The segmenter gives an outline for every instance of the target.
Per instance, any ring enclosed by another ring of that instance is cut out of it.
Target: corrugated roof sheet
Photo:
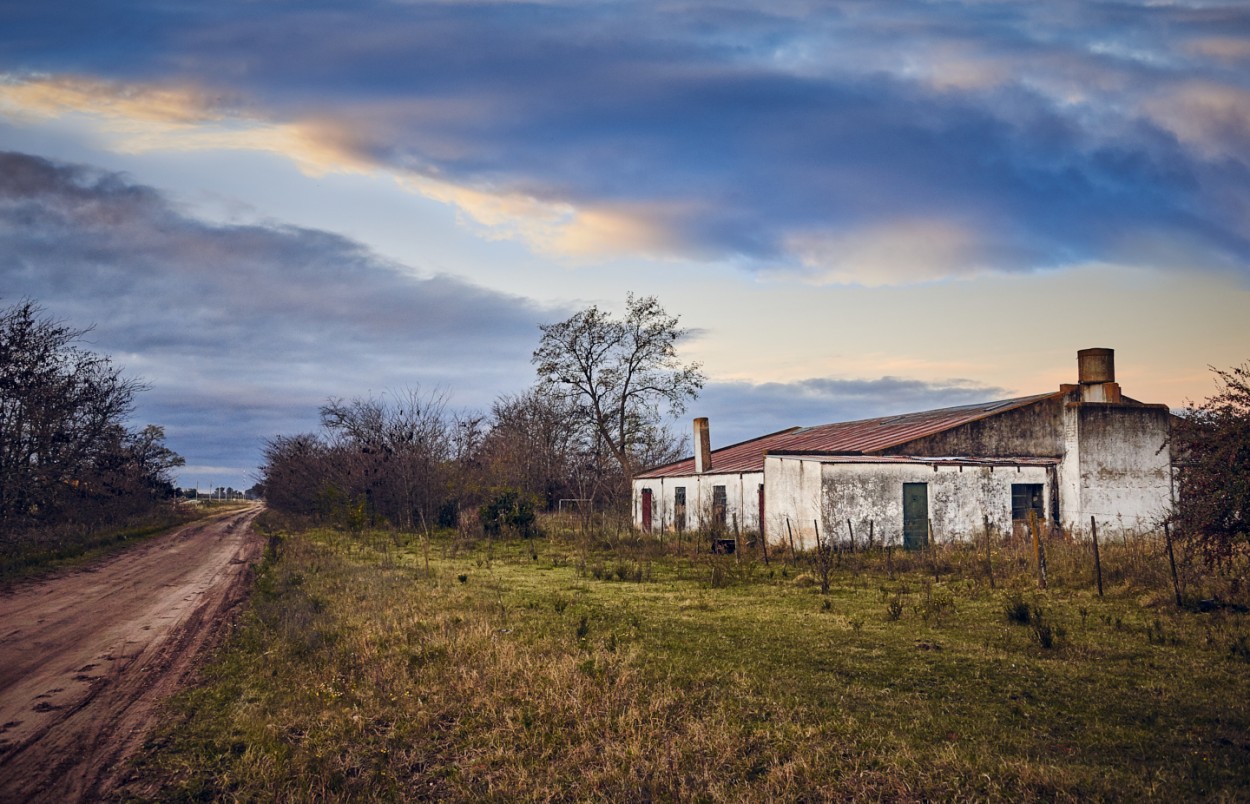
[[[855,421],[789,429],[712,451],[710,474],[750,472],[762,472],[765,453],[780,454],[824,453],[865,454],[900,445],[984,418],[1029,405],[1059,395],[1061,391],[1012,399]],[[694,475],[694,459],[690,458],[640,473],[637,478],[653,478]]]
[[[1043,467],[1057,465],[1061,462],[1059,458],[1035,457],[1003,457],[991,458],[960,456],[942,457],[891,455],[842,455],[838,456],[802,455],[796,457],[821,463],[852,464],[911,464],[945,466],[977,466],[1008,467],[1022,466]],[[790,457],[783,454],[771,453],[773,457]]]

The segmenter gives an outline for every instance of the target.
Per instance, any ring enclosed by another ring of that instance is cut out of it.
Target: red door
[[[645,487],[642,491],[641,503],[642,509],[641,513],[642,517],[642,528],[644,532],[652,532],[652,490]]]

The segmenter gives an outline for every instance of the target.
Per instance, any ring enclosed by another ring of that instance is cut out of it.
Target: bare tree
[[[314,433],[292,436],[278,436],[267,440],[263,450],[264,463],[261,469],[262,481],[268,505],[273,509],[296,515],[310,516],[318,513],[318,496],[329,479],[332,463],[328,445]]]
[[[382,518],[403,529],[412,529],[419,521],[432,521],[448,492],[446,466],[455,444],[454,427],[446,414],[446,395],[440,392],[424,394],[415,388],[394,395],[389,402],[379,399],[330,400],[321,410],[322,423],[346,468],[355,472],[347,490],[360,496],[371,519]]]
[[[542,499],[548,508],[553,508],[560,498],[578,496],[576,479],[578,462],[583,448],[580,428],[569,403],[562,397],[548,393],[542,388],[533,388],[520,395],[499,397],[492,406],[489,422],[490,428],[481,445],[481,458],[485,474],[491,486],[515,489]]]
[[[626,480],[641,466],[645,455],[654,449],[653,440],[665,437],[664,418],[684,412],[687,401],[696,397],[706,380],[698,363],[683,363],[677,358],[676,345],[688,332],[678,326],[678,318],[667,314],[655,298],[628,295],[626,315],[619,319],[593,305],[562,322],[540,326],[543,336],[532,358],[544,390],[564,399],[587,436],[589,451],[597,457],[602,453],[609,457]]]

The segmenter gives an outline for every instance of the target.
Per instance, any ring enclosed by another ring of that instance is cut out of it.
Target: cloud
[[[445,276],[425,275],[383,259],[356,242],[334,234],[278,224],[238,226],[209,224],[185,215],[158,192],[116,174],[15,153],[0,153],[0,268],[7,304],[28,296],[77,327],[94,326],[88,342],[152,384],[141,400],[141,415],[168,428],[171,445],[195,465],[235,466],[240,473],[254,463],[264,437],[316,426],[316,408],[330,395],[353,396],[415,386],[447,388],[459,404],[486,405],[497,392],[525,386],[530,380],[528,357],[538,337],[537,324],[561,313]]]
[[[981,253],[986,248],[974,232],[953,222],[938,220],[896,220],[887,225],[854,229],[838,233],[818,230],[791,235],[786,244],[809,274],[818,280],[834,282],[856,282],[866,285],[884,285],[972,275],[994,269],[994,264],[987,264]]]
[[[719,447],[794,426],[807,426],[876,417],[1001,399],[1010,396],[1005,389],[960,379],[931,382],[887,376],[874,379],[816,378],[788,382],[757,383],[739,382],[710,382],[691,409],[692,416],[708,416],[714,443]]]
[[[415,191],[458,207],[466,223],[487,236],[521,239],[540,252],[586,261],[621,253],[728,261],[751,270],[798,273],[813,281],[874,285],[1140,259],[1138,233],[1167,241],[1151,265],[1174,271],[1219,270],[1250,278],[1250,160],[1244,112],[1250,80],[1240,66],[1250,39],[1250,15],[1238,8],[1181,4],[890,4],[701,2],[496,4],[404,3],[232,4],[230,13],[135,0],[110,7],[109,39],[91,34],[103,12],[48,1],[25,11],[0,46],[0,68],[11,76],[0,92],[8,114],[88,114],[106,122],[119,149],[235,148],[287,154],[306,171],[384,170]]]

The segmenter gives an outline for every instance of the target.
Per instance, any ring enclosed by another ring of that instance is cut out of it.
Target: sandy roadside
[[[136,749],[151,726],[156,705],[183,684],[233,608],[241,602],[246,591],[250,567],[259,557],[262,545],[250,526],[261,509],[257,506],[186,526],[91,566],[0,593],[0,801],[94,800],[107,795],[121,780],[125,759]]]

